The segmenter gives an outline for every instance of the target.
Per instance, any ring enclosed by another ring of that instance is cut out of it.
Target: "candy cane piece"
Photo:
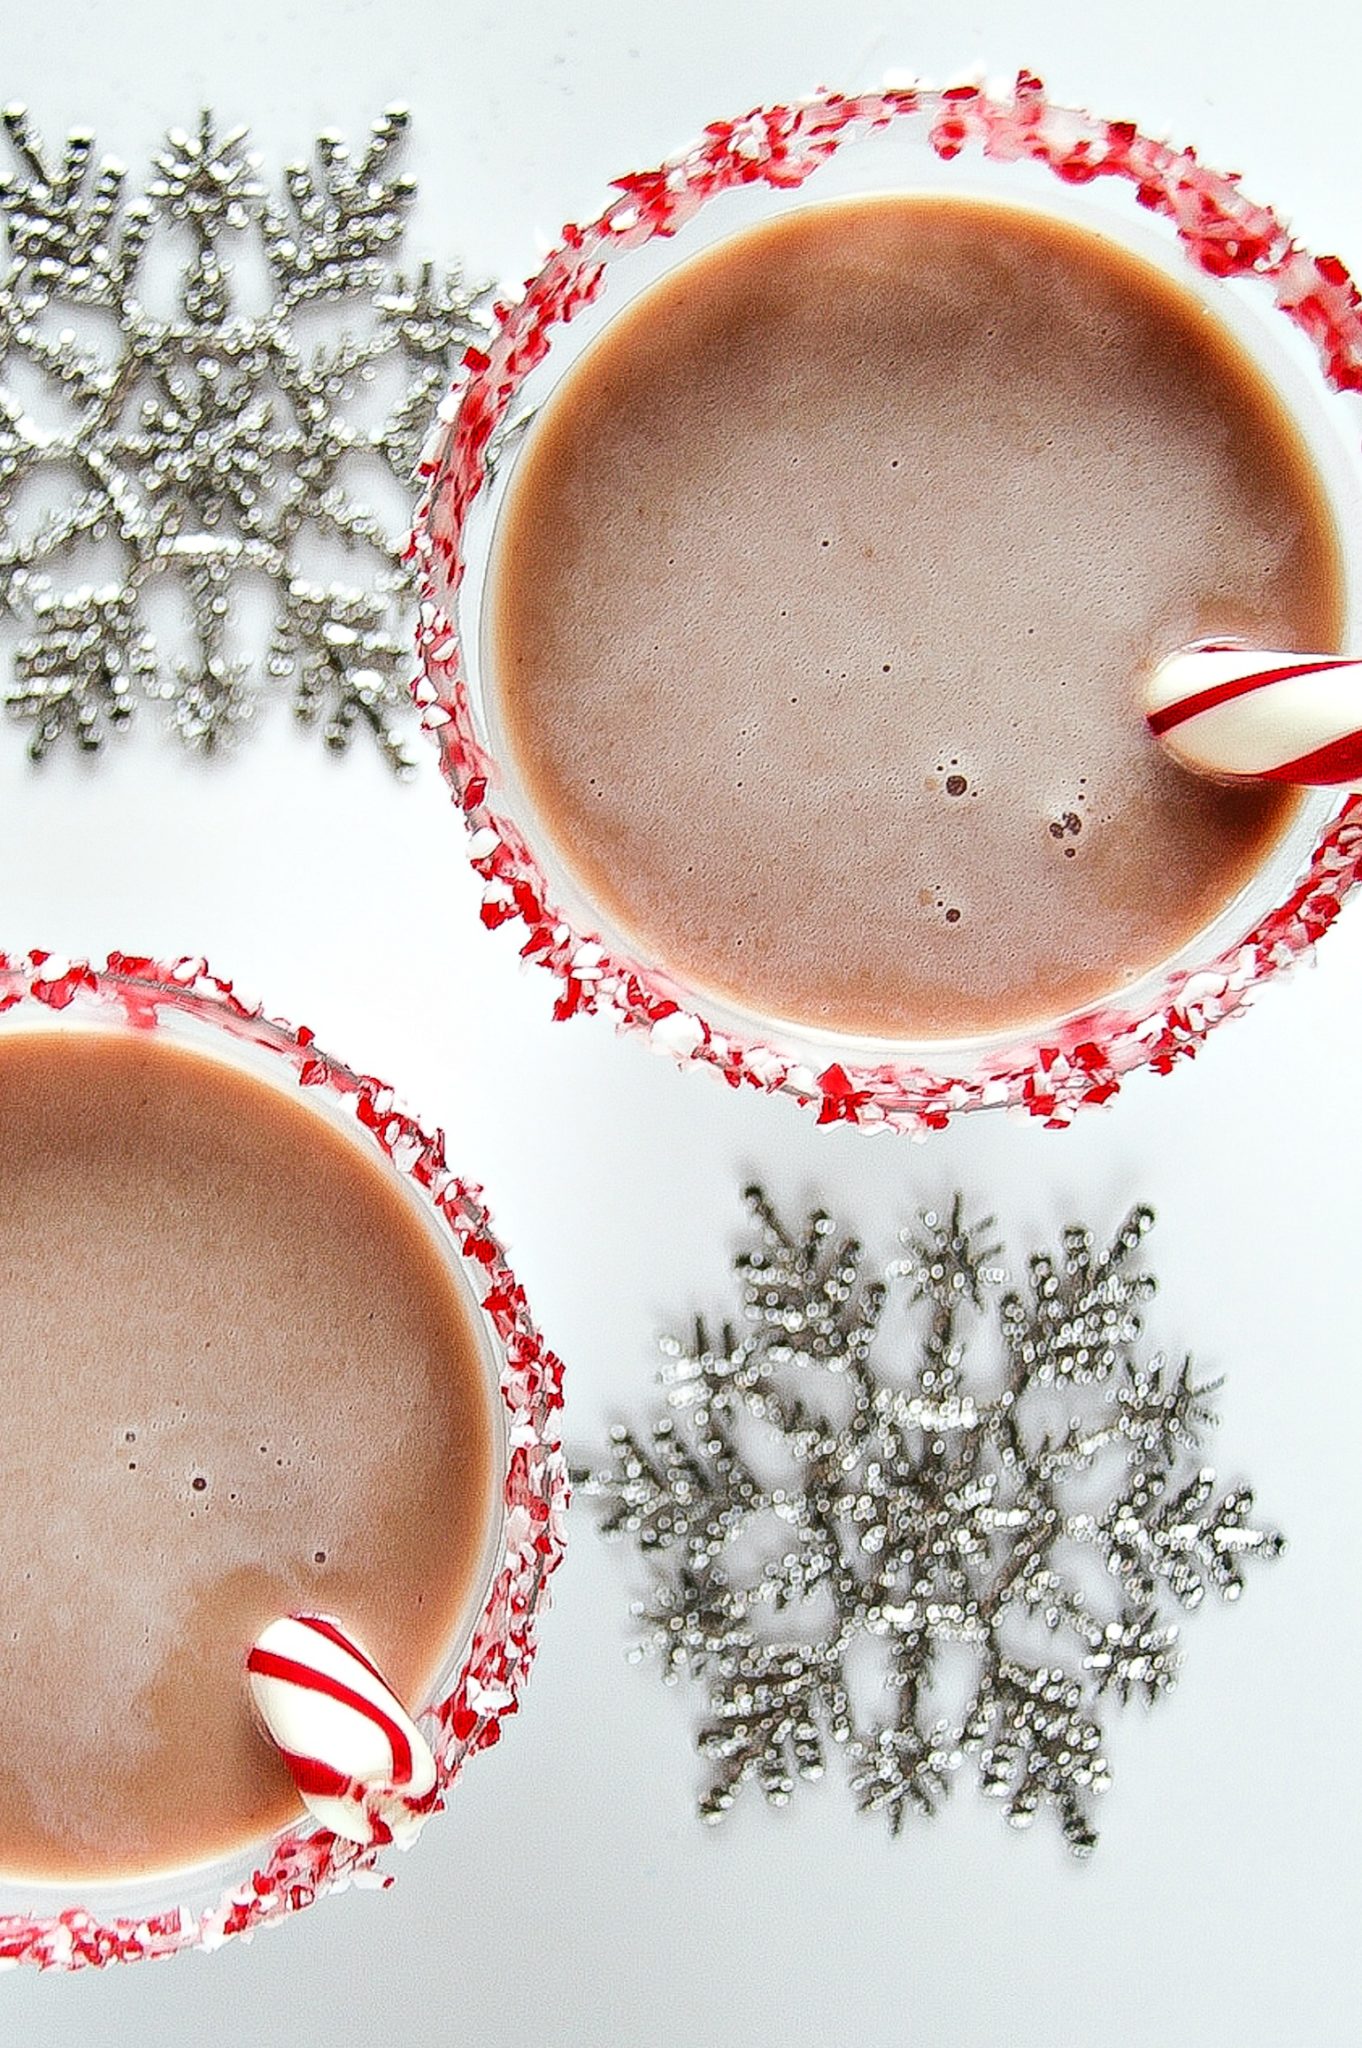
[[[245,1659],[252,1699],[269,1736],[279,1750],[309,1811],[331,1832],[366,1846],[394,1842],[406,1847],[435,1807],[436,1767],[429,1745],[367,1654],[333,1617],[298,1613],[272,1622],[257,1639]]]
[[[1150,730],[1186,768],[1223,780],[1268,780],[1306,786],[1348,786],[1362,781],[1362,662],[1338,656],[1264,652],[1225,642],[1207,642],[1177,651],[1158,665],[1146,685],[1145,712]]]

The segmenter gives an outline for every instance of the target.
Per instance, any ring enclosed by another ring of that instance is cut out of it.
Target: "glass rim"
[[[0,955],[0,1025],[151,1029],[191,1022],[200,1050],[215,1033],[250,1057],[257,1076],[272,1065],[272,1078],[380,1156],[415,1197],[460,1274],[488,1366],[487,1383],[496,1457],[488,1547],[456,1634],[416,1717],[436,1755],[438,1811],[470,1756],[497,1742],[535,1655],[537,1619],[563,1548],[569,1478],[554,1419],[562,1404],[562,1366],[538,1333],[522,1289],[494,1232],[480,1189],[448,1167],[442,1131],[420,1124],[385,1082],[355,1069],[320,1046],[311,1030],[274,1017],[195,957],[167,962],[113,952],[102,965],[36,952]],[[305,1815],[280,1831],[204,1863],[81,1885],[0,1877],[0,1968],[22,1964],[66,1970],[166,1956],[188,1948],[214,1949],[233,1937],[288,1917],[344,1886],[390,1884],[390,1848],[344,1842]],[[24,1898],[23,1909],[6,1910],[6,1895]]]
[[[1115,1095],[1126,1075],[1146,1066],[1161,1073],[1193,1054],[1216,1025],[1245,1007],[1261,984],[1312,948],[1362,874],[1360,799],[1314,792],[1244,890],[1181,952],[1077,1013],[974,1041],[857,1043],[834,1033],[760,1017],[634,953],[556,868],[551,835],[535,826],[480,693],[481,648],[465,614],[481,597],[469,532],[532,414],[522,392],[570,322],[602,299],[611,263],[658,241],[679,264],[672,240],[714,200],[748,191],[794,204],[809,178],[849,145],[901,133],[949,184],[955,163],[1013,177],[1013,165],[1052,172],[1066,200],[1103,180],[1163,229],[1180,271],[1205,291],[1221,293],[1232,329],[1240,311],[1223,288],[1248,280],[1305,347],[1319,402],[1362,390],[1362,331],[1356,287],[1337,258],[1311,256],[1276,215],[1186,150],[1048,99],[1038,78],[1024,70],[1007,98],[975,85],[894,87],[852,95],[826,92],[710,124],[700,140],[653,170],[619,179],[606,209],[586,226],[570,226],[520,297],[496,302],[489,340],[468,351],[424,447],[412,549],[420,586],[416,698],[470,835],[467,852],[481,883],[483,923],[520,922],[523,954],[548,969],[558,983],[555,1018],[598,1010],[675,1058],[715,1068],[730,1084],[790,1095],[825,1122],[923,1132],[977,1107],[1015,1106],[1055,1126]],[[1357,606],[1356,574],[1349,574],[1350,610]]]

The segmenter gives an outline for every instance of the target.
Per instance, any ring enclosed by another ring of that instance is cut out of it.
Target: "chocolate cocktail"
[[[0,1368],[7,1420],[6,1482],[0,1493],[0,1687],[7,1733],[0,1773],[0,1956],[51,1965],[155,1954],[240,1931],[306,1904],[336,1881],[372,1868],[378,1845],[341,1840],[308,1819],[294,1782],[305,1783],[258,1723],[247,1682],[246,1653],[272,1622],[297,1612],[332,1617],[371,1654],[433,1749],[440,1793],[472,1750],[493,1739],[531,1656],[535,1607],[557,1554],[565,1478],[550,1426],[559,1384],[474,1193],[450,1173],[440,1148],[381,1086],[238,999],[200,967],[120,960],[97,972],[35,957],[0,961],[0,1117],[6,1137],[0,1275],[6,1306]]]
[[[1130,679],[1167,647],[1230,632],[1267,646],[1330,647],[1342,631],[1343,563],[1328,507],[1296,427],[1248,355],[1160,270],[1092,232],[1021,207],[918,194],[813,205],[726,240],[644,292],[572,368],[541,413],[512,479],[491,564],[488,653],[507,742],[537,814],[589,893],[633,943],[729,1002],[840,1035],[925,1041],[1010,1032],[1072,1012],[1136,980],[1211,923],[1281,839],[1298,801],[1280,789],[1226,789],[1189,779],[1148,743],[1130,704]]]
[[[816,101],[717,127],[673,166],[634,181],[591,229],[573,232],[468,371],[457,408],[428,451],[426,660],[432,721],[473,826],[487,922],[517,915],[562,984],[559,1011],[603,1006],[674,1051],[859,1122],[934,1123],[961,1107],[1021,1100],[1048,1117],[1108,1096],[1133,1065],[1170,1062],[1326,923],[1355,870],[1355,833],[1327,837],[1337,800],[1198,781],[1165,756],[1144,727],[1140,677],[1174,646],[1211,635],[1288,649],[1344,646],[1352,601],[1345,535],[1359,495],[1346,401],[1299,342],[1351,317],[1345,292],[1231,183],[1126,128],[1054,110],[1027,79],[1013,101],[913,92]]]

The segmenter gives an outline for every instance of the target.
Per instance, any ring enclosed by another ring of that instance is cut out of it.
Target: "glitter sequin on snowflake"
[[[0,179],[0,214],[9,260],[0,274],[0,619],[10,658],[6,708],[27,727],[35,759],[63,739],[91,751],[147,698],[165,702],[171,727],[187,745],[212,752],[239,730],[271,687],[291,687],[294,715],[338,750],[366,730],[392,768],[408,767],[409,575],[402,565],[406,510],[384,519],[368,503],[375,490],[404,494],[428,419],[468,343],[481,332],[478,295],[457,272],[399,264],[417,188],[396,166],[408,116],[390,108],[359,152],[324,134],[309,163],[289,165],[277,190],[263,180],[244,129],[223,130],[205,113],[194,132],[171,131],[137,192],[124,169],[75,132],[59,157],[45,152],[23,109],[3,113],[13,169]],[[168,304],[158,301],[158,262],[176,269]],[[184,619],[163,623],[167,598]]]
[[[1212,1592],[1236,1599],[1248,1560],[1277,1556],[1283,1538],[1254,1524],[1252,1492],[1219,1484],[1198,1449],[1215,1418],[1189,1364],[1140,1357],[1141,1311],[1156,1282],[1133,1263],[1153,1215],[1136,1208],[1104,1251],[1082,1227],[1066,1230],[1060,1254],[1031,1257],[1024,1289],[1007,1291],[988,1223],[967,1225],[959,1199],[948,1214],[925,1213],[884,1278],[870,1277],[861,1247],[819,1212],[795,1235],[753,1187],[757,1244],[737,1258],[741,1324],[663,1344],[665,1407],[646,1432],[615,1428],[607,1463],[575,1475],[579,1491],[602,1502],[604,1531],[633,1538],[651,1569],[638,1654],[706,1684],[710,1710],[697,1742],[710,1770],[700,1812],[718,1820],[750,1778],[774,1805],[823,1772],[830,1746],[846,1751],[852,1794],[898,1832],[910,1816],[932,1814],[965,1761],[1016,1827],[1048,1807],[1078,1855],[1096,1845],[1092,1802],[1110,1780],[1102,1718],[1112,1704],[1161,1698],[1177,1675],[1179,1616]],[[904,1296],[913,1331],[909,1358],[896,1362],[885,1309]],[[880,1689],[864,1684],[866,1657],[879,1666]]]

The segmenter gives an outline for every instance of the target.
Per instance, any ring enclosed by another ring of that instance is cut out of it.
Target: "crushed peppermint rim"
[[[1123,1002],[1118,994],[1060,1024],[1026,1027],[978,1062],[930,1065],[922,1053],[816,1063],[748,1026],[717,1019],[718,1000],[686,990],[565,912],[526,833],[510,814],[457,615],[469,562],[467,525],[511,436],[524,422],[513,413],[523,383],[547,356],[555,331],[597,298],[614,257],[676,233],[711,199],[751,185],[792,193],[844,145],[899,125],[947,165],[964,156],[1043,167],[1069,187],[1118,180],[1147,212],[1170,222],[1190,266],[1205,278],[1260,280],[1275,306],[1313,345],[1325,385],[1334,392],[1362,392],[1362,300],[1342,262],[1302,249],[1276,213],[1243,194],[1237,176],[1206,168],[1192,151],[1141,134],[1134,124],[1052,104],[1035,74],[1021,71],[1008,98],[973,84],[893,88],[850,96],[828,91],[709,125],[700,140],[654,170],[617,179],[611,203],[587,226],[570,226],[520,298],[496,303],[490,340],[468,350],[420,458],[423,493],[410,546],[421,586],[415,695],[469,832],[468,855],[482,883],[482,921],[491,928],[517,919],[526,931],[520,953],[546,967],[559,983],[554,1017],[601,1011],[673,1057],[714,1068],[732,1086],[791,1095],[825,1122],[923,1134],[964,1110],[1010,1105],[1059,1128],[1081,1107],[1110,1101],[1126,1075],[1145,1066],[1161,1074],[1194,1055],[1215,1025],[1244,1008],[1262,983],[1312,949],[1362,874],[1362,799],[1351,797],[1329,818],[1284,897],[1239,938],[1198,963],[1170,968],[1153,994]]]
[[[0,1015],[19,1011],[29,1022],[58,1013],[152,1030],[171,1022],[210,1028],[281,1061],[300,1090],[318,1090],[422,1197],[453,1245],[495,1339],[506,1438],[500,1539],[462,1660],[436,1682],[436,1696],[415,1716],[436,1757],[438,1810],[469,1757],[497,1742],[534,1658],[537,1621],[563,1547],[569,1481],[556,1425],[562,1402],[562,1366],[534,1326],[523,1291],[492,1229],[480,1190],[448,1168],[442,1133],[422,1127],[382,1081],[350,1068],[320,1047],[311,1031],[273,1018],[194,957],[165,963],[112,953],[103,967],[37,952],[0,956]],[[151,1889],[165,1893],[165,1905],[148,1913],[103,1916],[77,1903],[65,1903],[46,1913],[0,1911],[0,1968],[23,1964],[65,1970],[167,1956],[190,1947],[206,1949],[278,1921],[351,1884],[386,1886],[393,1882],[379,1846],[359,1847],[302,1818],[269,1842],[232,1859],[244,1874],[203,1907],[180,1904],[178,1895],[195,1890],[194,1872],[128,1881],[141,1900]],[[116,1896],[117,1888],[101,1883],[99,1894]]]

